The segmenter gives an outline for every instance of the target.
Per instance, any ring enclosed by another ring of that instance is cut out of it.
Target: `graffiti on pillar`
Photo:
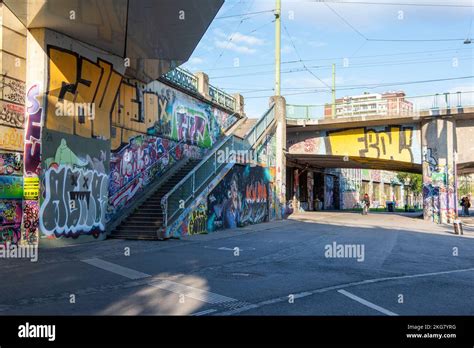
[[[24,231],[23,240],[30,244],[36,244],[38,241],[39,214],[39,202],[36,200],[23,200],[23,225]]]
[[[105,229],[106,215],[108,202],[109,142],[97,139],[88,139],[48,130],[44,130],[43,134],[44,156],[43,166],[45,171],[43,200],[39,214],[39,223],[41,232],[46,236],[55,237],[77,237],[83,234],[88,234],[98,237]]]
[[[334,209],[334,177],[330,175],[325,175],[324,180],[324,186],[325,184],[324,191],[324,209]]]
[[[23,105],[25,100],[25,82],[3,75],[1,83],[2,83],[2,92],[1,99],[16,104]]]
[[[25,113],[24,106],[19,105],[2,101],[0,101],[0,125],[5,125],[10,127],[23,128],[25,119]]]
[[[42,109],[38,100],[37,99],[40,92],[39,87],[36,83],[28,90],[27,97],[29,105],[27,108],[27,119],[25,133],[24,158],[24,171],[26,176],[39,175],[40,171],[41,141],[41,125]]]
[[[48,78],[48,94],[46,110],[46,128],[70,134],[78,135],[89,138],[110,139],[110,116],[114,106],[118,90],[121,84],[122,76],[114,69],[112,64],[101,59],[95,62],[80,56],[74,52],[49,45],[48,50],[49,61]]]
[[[0,125],[0,149],[17,151],[21,151],[23,148],[23,129],[9,127]]]
[[[0,199],[22,199],[23,195],[23,177],[15,176],[0,176]]]
[[[201,202],[193,212],[189,215],[187,225],[187,234],[191,235],[207,233],[207,207],[205,202]]]
[[[208,230],[213,231],[225,228],[234,228],[262,222],[268,220],[269,184],[262,167],[253,167],[236,165],[208,196]]]
[[[0,198],[0,244],[10,243],[15,244],[20,240],[21,236],[21,232],[22,210],[21,200],[8,200]]]
[[[23,175],[23,155],[20,153],[11,153],[5,152],[7,153],[0,153],[0,175]]]
[[[425,146],[423,148],[423,162],[427,164],[427,168],[428,170],[426,174],[426,175],[430,177],[432,173],[436,172],[438,165],[437,157],[432,149]]]

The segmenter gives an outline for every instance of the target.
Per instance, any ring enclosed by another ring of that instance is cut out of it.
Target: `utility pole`
[[[281,0],[276,0],[275,19],[275,96],[280,96],[281,88]]]
[[[336,116],[336,66],[334,62],[332,65],[332,118],[335,118]]]

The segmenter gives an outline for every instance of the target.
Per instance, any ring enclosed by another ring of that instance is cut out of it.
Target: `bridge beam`
[[[456,170],[455,153],[457,153],[456,122],[453,118],[437,118],[422,122],[422,144],[423,194],[424,219],[439,223],[451,223],[457,214],[456,191]]]

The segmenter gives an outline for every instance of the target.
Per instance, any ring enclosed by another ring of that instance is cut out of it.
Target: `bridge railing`
[[[354,99],[350,97],[344,98],[336,103],[335,110],[335,117],[333,117],[333,105],[330,103],[315,105],[303,105],[287,104],[286,113],[287,119],[292,120],[304,119],[307,120],[318,120],[336,118],[363,117],[374,115],[383,116],[416,116],[423,112],[435,115],[441,110],[445,109],[460,108],[474,106],[474,91],[462,91],[456,92],[440,93],[427,95],[381,98],[368,97],[365,99]]]

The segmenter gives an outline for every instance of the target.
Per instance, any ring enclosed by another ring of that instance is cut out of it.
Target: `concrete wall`
[[[474,119],[468,120],[456,120],[456,133],[457,143],[458,155],[457,164],[474,163]]]
[[[170,227],[166,233],[166,237],[178,237],[195,234],[213,232],[223,229],[242,227],[253,224],[269,221],[276,212],[271,212],[275,195],[272,189],[273,178],[270,169],[258,166],[242,165],[237,164],[232,166],[223,177],[217,178],[216,182],[211,182],[207,190],[197,198],[192,207],[184,211],[182,215],[174,225]]]
[[[124,59],[50,30],[38,29],[26,30],[7,9],[0,5],[3,17],[1,55],[3,85],[0,89],[0,105],[3,109],[0,120],[0,242],[38,243],[39,239],[50,245],[81,242],[105,238],[106,224],[125,208],[157,176],[185,157],[201,158],[204,152],[223,136],[223,131],[236,121],[236,117],[197,96],[192,96],[161,82],[144,83],[126,78]]]
[[[384,126],[354,128],[330,131],[304,131],[304,127],[298,132],[289,132],[287,136],[287,144],[290,154],[306,154],[371,158],[385,160],[390,160],[421,164],[421,149],[420,132],[418,127],[412,125]]]
[[[0,3],[0,136],[0,244],[7,243],[18,243],[22,237],[22,220],[28,221],[25,237],[35,243],[37,236],[35,225],[37,225],[37,212],[31,210],[28,201],[24,200],[23,179],[24,168],[23,163],[25,116],[26,50],[26,29],[10,11],[7,7]]]

